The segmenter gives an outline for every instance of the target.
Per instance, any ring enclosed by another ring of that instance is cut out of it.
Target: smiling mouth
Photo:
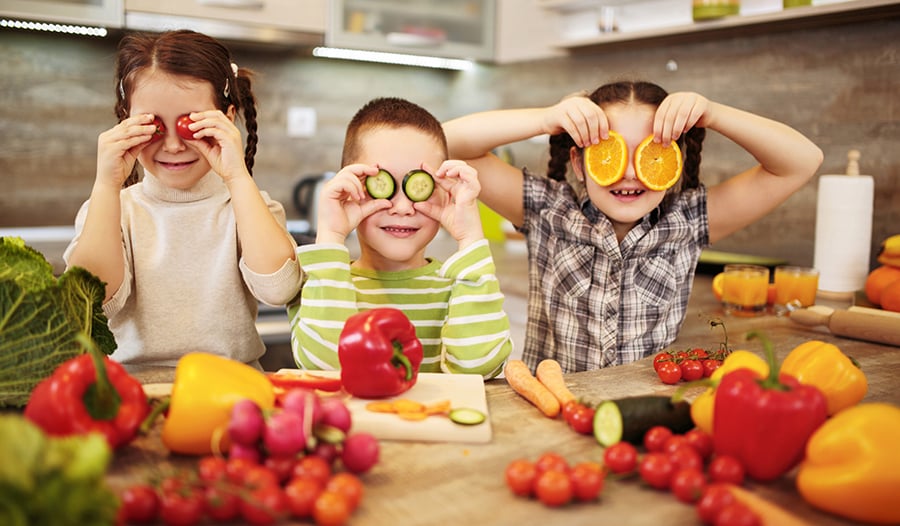
[[[409,234],[417,232],[419,228],[409,227],[390,226],[386,226],[381,229],[388,233],[401,234]]]
[[[192,164],[197,161],[172,162],[157,161],[157,163],[169,169],[177,169],[182,168],[188,166]]]
[[[611,193],[617,196],[624,196],[628,197],[633,196],[639,196],[643,194],[645,190],[637,189],[626,189],[624,190],[612,190]]]

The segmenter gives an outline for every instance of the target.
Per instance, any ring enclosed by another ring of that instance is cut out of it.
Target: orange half
[[[714,278],[712,282],[712,290],[715,297],[720,302],[722,299],[724,287],[724,272],[722,273],[718,273]]]
[[[623,136],[613,131],[609,131],[609,138],[584,148],[584,167],[586,174],[592,178],[598,185],[607,186],[614,184],[623,177],[627,167],[628,155],[627,146]]]
[[[651,190],[658,191],[666,190],[675,184],[681,176],[683,165],[682,152],[674,141],[668,146],[653,142],[653,135],[650,135],[639,144],[635,150],[634,161],[635,173],[638,180]]]

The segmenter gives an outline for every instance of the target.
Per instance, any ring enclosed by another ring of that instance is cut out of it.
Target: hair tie
[[[124,80],[120,79],[118,87],[118,90],[120,97],[124,102],[125,99],[125,94],[123,85],[123,81]]]
[[[238,75],[239,68],[237,64],[233,62],[231,62],[231,68],[235,77],[239,76]]]

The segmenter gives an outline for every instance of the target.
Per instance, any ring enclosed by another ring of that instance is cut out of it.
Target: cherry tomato
[[[730,483],[736,485],[740,485],[744,482],[745,471],[741,463],[734,457],[726,455],[713,457],[708,467],[708,474],[711,481],[717,482]]]
[[[324,489],[318,481],[311,478],[305,477],[303,478],[295,478],[288,482],[284,489],[288,502],[288,508],[293,516],[299,518],[306,518],[312,515],[314,504],[317,499]]]
[[[202,520],[205,510],[205,498],[203,493],[198,490],[189,489],[162,493],[160,501],[160,517],[165,524],[171,526],[191,526],[197,524]]]
[[[273,472],[280,483],[284,483],[292,477],[294,468],[297,460],[291,456],[267,456],[262,465]]]
[[[713,524],[716,526],[761,526],[761,521],[758,515],[744,504],[736,501],[721,509],[717,515]]]
[[[657,374],[662,382],[670,385],[678,383],[681,379],[682,374],[680,366],[674,362],[662,362],[657,369]]]
[[[698,428],[695,428],[685,433],[684,435],[687,440],[688,444],[696,450],[700,455],[705,462],[710,457],[713,451],[713,440],[711,434],[708,433]]]
[[[664,453],[652,452],[645,455],[641,460],[639,466],[639,471],[641,478],[651,486],[657,489],[668,489],[672,478],[675,472],[675,466]]]
[[[704,373],[703,366],[700,361],[693,359],[686,359],[680,363],[682,379],[686,381],[695,381],[701,379]]]
[[[674,355],[667,351],[663,351],[654,356],[653,365],[655,370],[659,371],[658,370],[660,364],[666,362],[670,362],[674,361]]]
[[[279,481],[277,475],[271,470],[261,465],[257,465],[251,467],[247,470],[243,479],[243,485],[250,490],[275,486],[279,486]]]
[[[665,452],[669,459],[675,465],[677,469],[692,469],[703,470],[703,460],[699,453],[692,447],[688,445],[683,445],[673,450]]]
[[[253,490],[241,500],[240,509],[243,519],[253,525],[269,525],[277,522],[289,514],[288,497],[278,484],[270,486],[262,486]]]
[[[691,358],[697,360],[702,360],[708,357],[709,353],[705,349],[701,348],[695,348],[688,352]]]
[[[568,474],[570,467],[566,459],[557,453],[547,452],[540,455],[535,463],[535,466],[539,475],[544,472],[549,471],[560,471]]]
[[[226,475],[229,481],[235,484],[239,485],[243,484],[245,476],[250,468],[259,465],[254,462],[245,458],[238,458],[230,457],[226,462]]]
[[[574,497],[581,501],[589,501],[596,500],[602,490],[604,483],[604,472],[603,468],[600,464],[593,462],[582,462],[575,465],[571,471],[570,476],[572,483]]]
[[[324,490],[335,492],[344,496],[349,504],[351,512],[357,508],[362,498],[364,492],[364,488],[360,479],[354,474],[347,472],[341,472],[332,476],[328,481]]]
[[[201,458],[198,462],[198,475],[201,481],[205,483],[213,483],[227,480],[227,460],[221,457],[212,455],[208,455]]]
[[[508,486],[514,494],[519,496],[528,497],[533,494],[534,484],[538,474],[535,464],[527,460],[522,459],[518,459],[512,461],[507,467],[505,473],[505,479]]]
[[[541,473],[537,478],[535,485],[535,493],[537,497],[544,505],[554,507],[565,505],[571,501],[573,496],[573,485],[570,477],[568,473],[564,471],[554,470],[549,470]]]
[[[188,114],[180,115],[176,120],[176,131],[179,136],[184,139],[189,140],[194,140],[194,133],[189,127],[193,122]]]
[[[698,516],[703,523],[707,525],[712,525],[716,517],[724,507],[733,503],[736,499],[724,484],[708,484],[696,506]]]
[[[663,451],[666,441],[673,436],[673,432],[668,428],[664,426],[654,426],[645,433],[643,440],[643,445],[648,452],[659,452]]]
[[[315,500],[313,511],[313,517],[317,526],[341,526],[347,521],[350,515],[350,507],[344,496],[338,493],[330,491],[325,491]]]
[[[690,359],[690,355],[688,351],[677,351],[675,354],[675,361],[680,364],[682,361]]]
[[[143,523],[151,523],[155,521],[159,513],[160,501],[159,496],[153,488],[147,485],[140,484],[125,488],[120,494],[120,497],[122,509],[121,513],[126,523],[142,524]]]
[[[157,116],[155,116],[152,123],[156,128],[152,135],[150,140],[148,144],[155,142],[163,138],[166,132],[166,128],[162,120]]]
[[[220,522],[232,521],[240,515],[240,504],[241,500],[238,494],[238,488],[230,487],[220,484],[208,485],[204,490],[204,496],[207,515],[213,519]]]
[[[690,504],[697,502],[702,496],[706,486],[706,477],[699,469],[693,468],[679,469],[672,478],[670,486],[673,493],[678,500]]]
[[[576,410],[580,403],[576,400],[568,400],[562,407],[562,413],[563,419],[567,424],[570,423],[573,414]]]
[[[293,478],[304,477],[312,478],[320,483],[324,487],[328,481],[332,474],[331,466],[326,459],[317,455],[308,455],[296,461],[294,465],[292,474]]]
[[[676,434],[672,433],[663,443],[662,451],[668,453],[682,447],[690,447],[688,440],[684,435]]]
[[[638,453],[636,448],[631,444],[627,442],[619,442],[607,448],[604,452],[604,464],[614,473],[619,474],[630,473],[634,471],[637,466],[637,461]]]
[[[704,377],[710,377],[714,371],[720,367],[723,361],[716,359],[706,359],[701,361],[703,368]]]
[[[595,409],[582,404],[577,404],[572,413],[568,422],[569,426],[578,433],[583,434],[593,434],[593,422]]]

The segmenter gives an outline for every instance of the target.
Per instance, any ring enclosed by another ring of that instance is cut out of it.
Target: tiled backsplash
[[[470,72],[450,72],[338,61],[232,46],[237,63],[257,71],[254,87],[259,103],[260,142],[254,171],[258,184],[286,206],[290,217],[296,216],[291,203],[291,189],[301,176],[337,169],[345,126],[357,108],[375,96],[401,96],[423,105],[443,121],[467,112],[496,108],[551,104],[566,94],[622,77],[649,79],[671,91],[694,90],[712,99],[781,120],[809,135],[827,154],[819,174],[843,173],[850,148],[862,151],[861,172],[874,176],[876,189],[872,255],[881,239],[900,231],[900,105],[900,59],[896,42],[900,20],[891,19],[764,35],[676,44],[643,43],[573,55],[566,58],[500,66],[481,66]],[[79,205],[89,195],[94,176],[97,135],[114,124],[112,66],[117,38],[102,40],[28,33],[0,28],[0,227],[71,224]],[[765,219],[717,244],[715,249],[786,258],[798,264],[812,264],[815,231],[816,181],[811,182]],[[750,167],[754,159],[714,132],[704,142],[702,179],[710,184]],[[314,107],[318,121],[314,138],[289,138],[286,123],[288,107]],[[527,141],[510,148],[516,163],[542,172],[547,158],[546,144]]]

